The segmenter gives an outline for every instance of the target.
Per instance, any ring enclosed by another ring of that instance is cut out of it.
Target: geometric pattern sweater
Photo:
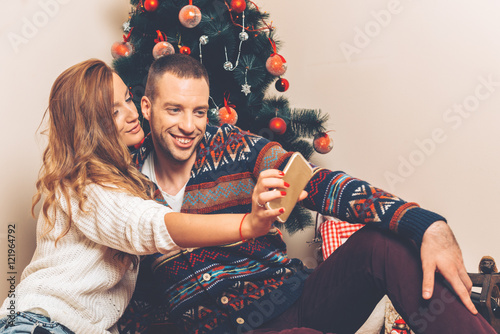
[[[168,254],[155,254],[143,258],[134,297],[119,324],[122,333],[141,333],[152,323],[175,322],[180,330],[187,333],[242,333],[258,327],[282,313],[298,299],[309,270],[303,266],[300,260],[287,258],[286,246],[278,230],[274,228],[267,235],[248,241],[219,246],[181,250]],[[207,126],[207,130],[197,150],[197,157],[186,187],[181,212],[205,214],[228,213],[246,213],[251,211],[251,195],[260,171],[273,168],[282,170],[292,153],[284,150],[280,144],[226,124],[220,127]],[[300,203],[306,208],[353,223],[369,224],[404,236],[419,244],[427,227],[437,220],[445,220],[442,216],[421,208],[415,203],[409,203],[389,193],[339,171],[335,172],[312,165],[315,172],[305,189],[309,196]],[[134,153],[134,161],[140,170],[148,155],[154,150],[151,136],[147,136],[139,150]],[[158,190],[156,199],[168,206]]]

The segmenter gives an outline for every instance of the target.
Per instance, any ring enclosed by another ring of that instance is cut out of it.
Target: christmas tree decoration
[[[251,86],[246,83],[242,85],[242,87],[241,92],[245,94],[245,96],[246,96],[251,93]]]
[[[289,86],[289,82],[287,79],[281,78],[276,81],[275,86],[276,90],[280,92],[284,92],[288,90]]]
[[[238,115],[235,109],[235,105],[231,104],[229,104],[229,94],[230,93],[226,92],[224,98],[224,107],[220,108],[219,111],[219,121],[220,125],[226,124],[236,125],[238,119]]]
[[[127,21],[123,23],[122,28],[125,33],[129,33],[131,29],[130,22],[131,21]]]
[[[123,57],[129,57],[134,52],[134,48],[132,44],[129,41],[132,30],[133,29],[130,29],[128,35],[123,35],[123,42],[114,42],[111,48],[111,53],[113,58],[116,59]]]
[[[230,8],[237,13],[243,13],[246,8],[246,1],[244,0],[232,0],[231,3]]]
[[[321,154],[325,154],[330,152],[332,150],[333,146],[333,141],[331,137],[329,136],[328,132],[320,132],[322,133],[318,133],[314,136],[313,145],[315,151]]]
[[[174,48],[173,45],[166,41],[166,39],[165,35],[161,31],[157,30],[157,35],[158,37],[154,40],[156,44],[153,49],[152,52],[154,58],[157,59],[163,56],[176,53]]]
[[[226,62],[224,62],[223,66],[224,70],[228,71],[232,71],[234,68],[233,64],[230,61],[226,60]]]
[[[244,24],[245,26],[245,15],[243,11],[242,16],[242,27],[243,31],[239,34],[240,43],[239,44],[238,53],[235,65],[233,67],[233,65],[228,59],[226,46],[224,47],[226,60],[224,64],[223,65],[224,70],[229,71],[234,71],[234,70],[239,64],[239,59],[240,61],[242,43],[248,39],[248,35],[245,31]],[[246,39],[245,37],[246,34]]]
[[[175,53],[175,50],[172,44],[168,43],[170,42],[162,41],[164,42],[160,42],[155,45],[152,51],[153,57],[156,59],[160,58],[160,57]]]
[[[248,83],[247,79],[248,73],[248,68],[246,68],[245,73],[245,82],[242,86],[241,92],[245,94],[245,96],[249,96],[247,95],[251,93],[251,87]]]
[[[127,42],[116,42],[111,46],[111,51],[112,57],[116,59],[122,57],[127,57],[131,55],[134,51],[133,45],[131,43]]]
[[[191,54],[191,50],[190,48],[186,46],[182,46],[181,48],[180,46],[179,53],[188,55]]]
[[[199,42],[201,45],[205,45],[208,44],[209,40],[209,37],[206,35],[202,35],[201,37],[200,35]]]
[[[266,68],[270,74],[274,75],[275,76],[280,76],[284,74],[286,72],[287,68],[286,62],[284,58],[280,55],[276,54],[273,54],[267,59],[266,64]]]
[[[206,35],[201,35],[199,39],[199,53],[200,63],[203,63],[202,47],[203,45],[207,45],[209,41],[209,37]]]
[[[242,31],[241,33],[240,31],[239,37],[240,41],[244,41],[248,40],[249,36],[247,32],[246,31]]]
[[[218,109],[216,108],[210,108],[208,111],[209,116],[216,118],[218,118]]]
[[[266,68],[269,73],[275,76],[280,76],[284,74],[286,72],[287,68],[286,60],[282,56],[277,53],[276,44],[270,37],[269,40],[271,44],[274,51],[268,58],[266,62]]]
[[[271,119],[269,123],[269,129],[275,133],[279,135],[283,135],[286,131],[287,128],[286,123],[282,118],[278,117],[275,117]]]
[[[192,4],[192,0],[190,0],[188,5],[185,6],[180,10],[179,15],[179,20],[182,25],[187,28],[193,28],[197,26],[200,22],[202,17],[200,9]]]
[[[143,5],[146,11],[151,12],[155,11],[158,7],[159,3],[158,0],[145,0]]]
[[[223,107],[219,109],[219,115],[220,125],[226,124],[236,125],[238,119],[238,115],[234,108],[229,106],[227,107]]]

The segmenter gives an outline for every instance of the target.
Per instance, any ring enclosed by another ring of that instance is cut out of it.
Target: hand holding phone
[[[278,209],[282,207],[285,207],[285,212],[276,219],[282,223],[285,223],[296,204],[302,191],[312,176],[313,170],[308,162],[299,152],[295,152],[290,158],[283,171],[285,175],[284,175],[283,180],[291,186],[287,188],[278,188],[278,190],[286,191],[286,196],[267,202],[265,207],[268,209]]]

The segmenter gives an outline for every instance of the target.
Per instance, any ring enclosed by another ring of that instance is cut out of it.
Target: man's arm
[[[474,314],[478,313],[469,297],[472,285],[464,266],[460,249],[451,230],[442,216],[421,208],[415,203],[409,203],[378,188],[372,186],[364,181],[354,178],[342,172],[333,172],[326,169],[318,168],[306,188],[309,195],[302,203],[307,208],[354,223],[371,224],[383,229],[391,230],[412,240],[417,246],[421,246],[421,257],[424,275],[422,295],[426,300],[432,296],[435,274],[437,270],[450,284],[464,304]],[[272,147],[270,143],[261,151],[257,160],[262,163],[256,165],[256,170],[268,168],[271,160],[274,164],[274,168],[282,169],[291,153],[284,150],[277,144]]]
[[[435,273],[438,272],[450,283],[455,292],[470,312],[474,314],[478,313],[470,297],[472,287],[472,283],[468,275],[463,262],[461,251],[452,231],[448,225],[443,221],[437,221],[428,227],[423,237],[421,247],[421,255],[423,275],[422,295],[424,299],[430,299],[433,293]]]
[[[414,241],[416,245],[420,246],[425,230],[433,223],[440,220],[445,220],[445,218],[433,212],[420,208],[418,204],[404,201],[404,200],[381,189],[373,186],[365,181],[352,177],[340,171],[332,171],[322,168],[317,168],[312,178],[305,189],[310,195],[301,203],[307,208],[321,213],[328,216],[333,216],[345,221],[375,226],[384,230],[389,230]]]

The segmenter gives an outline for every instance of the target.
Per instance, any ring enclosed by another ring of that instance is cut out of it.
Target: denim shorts
[[[0,334],[11,334],[15,333],[32,334],[75,334],[70,330],[61,324],[52,321],[47,317],[35,313],[27,312],[18,312],[12,317],[7,317],[0,319]]]

